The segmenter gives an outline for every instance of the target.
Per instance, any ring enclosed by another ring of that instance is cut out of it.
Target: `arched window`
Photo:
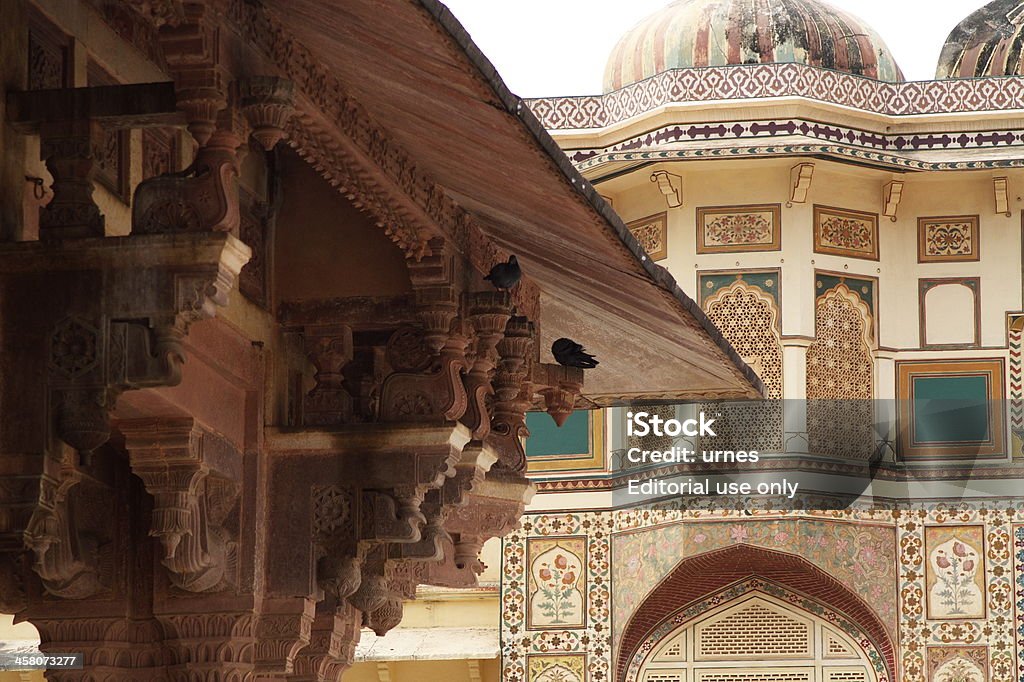
[[[869,658],[853,639],[825,620],[762,592],[753,592],[727,602],[672,631],[653,646],[641,666],[637,682],[876,682],[877,678]]]

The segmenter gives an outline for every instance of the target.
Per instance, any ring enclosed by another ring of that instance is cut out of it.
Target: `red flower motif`
[[[568,563],[566,557],[560,554],[556,556],[554,563],[556,567],[560,569],[565,569]]]
[[[955,542],[953,546],[953,553],[957,556],[962,558],[966,556],[967,554],[966,548],[963,543],[959,542]]]
[[[563,584],[570,585],[575,581],[575,575],[573,571],[569,571],[564,574],[562,580]]]
[[[969,559],[964,562],[963,567],[963,571],[970,571],[974,569],[975,563],[973,560]]]
[[[542,568],[539,572],[539,577],[543,580],[549,580],[552,575],[550,570],[546,568]]]
[[[936,563],[939,568],[944,569],[949,568],[951,564],[947,558],[943,556],[938,556],[936,559]]]

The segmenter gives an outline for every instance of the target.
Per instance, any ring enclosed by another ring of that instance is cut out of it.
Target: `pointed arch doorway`
[[[895,677],[895,648],[887,628],[864,600],[820,568],[797,555],[745,544],[736,544],[682,560],[646,597],[627,622],[617,641],[615,682],[891,682]]]
[[[753,591],[720,606],[670,632],[653,646],[640,668],[637,682],[879,682],[867,655],[851,637],[830,623],[814,614],[796,609],[786,602],[763,592]]]

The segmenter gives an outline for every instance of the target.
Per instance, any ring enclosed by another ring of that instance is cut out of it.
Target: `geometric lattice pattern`
[[[765,386],[766,402],[747,405],[737,404],[729,407],[729,420],[718,425],[716,444],[727,443],[741,449],[762,452],[779,452],[783,446],[783,351],[779,335],[779,311],[775,299],[759,287],[738,280],[730,286],[720,289],[702,302],[704,311],[745,362],[754,370]]]
[[[813,682],[813,670],[801,669],[794,670],[778,669],[776,670],[760,670],[754,671],[732,670],[698,670],[695,678],[697,682]]]
[[[809,623],[800,621],[760,601],[754,601],[742,609],[697,627],[697,656],[702,659],[731,659],[773,657],[806,657],[812,653],[811,628]]]
[[[842,282],[817,298],[815,314],[816,339],[808,349],[806,362],[807,428],[811,453],[850,459],[869,459],[874,449],[873,418],[873,399],[872,319],[870,311],[862,299]]]

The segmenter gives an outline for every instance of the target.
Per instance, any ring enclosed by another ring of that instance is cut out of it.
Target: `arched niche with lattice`
[[[783,351],[780,335],[780,314],[776,294],[778,290],[778,272],[765,273],[737,273],[735,281],[723,286],[715,281],[715,276],[702,276],[702,286],[713,293],[702,295],[702,307],[707,315],[746,363],[753,369],[764,384],[766,402],[730,405],[724,413],[728,418],[719,421],[717,435],[712,444],[716,450],[729,445],[737,449],[779,453],[783,447]]]
[[[753,592],[727,602],[672,631],[653,646],[641,666],[636,682],[876,682],[877,678],[869,657],[854,639],[826,620],[763,592]]]
[[[871,294],[867,287],[874,282],[848,282],[844,277],[828,288],[829,278],[819,275],[816,279],[818,294],[815,305],[815,340],[808,349],[806,359],[807,427],[810,453],[849,459],[869,459],[874,449],[874,362],[873,358],[874,336]]]

